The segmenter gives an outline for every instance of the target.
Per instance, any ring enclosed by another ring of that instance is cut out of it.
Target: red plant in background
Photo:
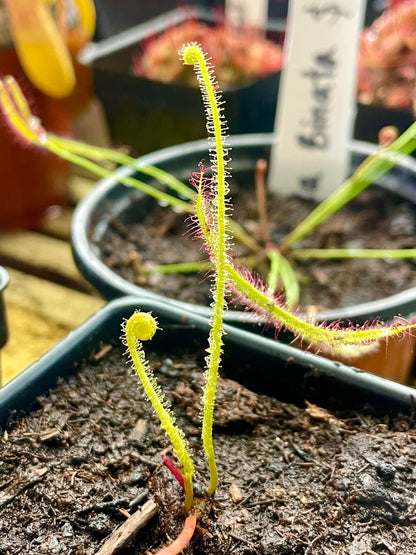
[[[197,42],[202,44],[203,50],[209,52],[216,70],[218,78],[224,89],[231,85],[244,83],[265,77],[281,69],[283,58],[283,50],[282,46],[264,38],[254,29],[240,31],[224,23],[213,27],[195,20],[189,20],[179,25],[171,27],[162,34],[145,43],[143,53],[134,57],[132,70],[135,75],[164,82],[179,82],[198,86],[193,73],[178,59],[177,53],[180,47],[185,43]]]
[[[416,82],[416,3],[412,0],[392,0],[388,9],[373,23],[371,27],[364,30],[361,38],[358,80],[358,100],[363,103],[381,105],[391,108],[412,110],[415,98]]]

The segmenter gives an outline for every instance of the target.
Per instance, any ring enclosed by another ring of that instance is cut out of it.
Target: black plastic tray
[[[325,407],[347,409],[368,405],[378,412],[387,413],[391,411],[409,413],[415,409],[416,391],[408,387],[314,355],[252,333],[225,326],[226,330],[222,375],[236,380],[257,392],[262,392],[286,401],[302,405],[305,399]],[[175,307],[171,307],[145,299],[126,297],[112,302],[74,331],[36,362],[0,390],[0,427],[7,429],[17,416],[29,410],[35,403],[37,396],[46,392],[57,383],[58,378],[75,373],[84,360],[88,359],[92,351],[109,342],[119,342],[121,322],[139,308],[144,311],[150,311],[158,318],[161,328],[146,349],[155,349],[166,354],[173,347],[181,346],[198,349],[202,354],[206,348],[209,328],[208,320]]]

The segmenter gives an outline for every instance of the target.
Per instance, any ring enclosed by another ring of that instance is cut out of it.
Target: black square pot
[[[221,373],[255,391],[300,405],[306,400],[331,409],[347,409],[368,406],[380,413],[398,412],[407,413],[414,411],[416,399],[416,390],[317,356],[278,342],[225,325],[224,355]],[[174,347],[191,347],[203,352],[207,345],[209,326],[207,319],[181,309],[141,298],[127,297],[113,301],[69,335],[41,358],[0,390],[0,427],[5,431],[11,426],[14,419],[26,412],[35,404],[37,396],[45,393],[56,384],[58,379],[74,374],[83,362],[104,343],[119,344],[121,322],[137,309],[151,312],[158,320],[161,328],[152,340],[151,349],[166,356]]]

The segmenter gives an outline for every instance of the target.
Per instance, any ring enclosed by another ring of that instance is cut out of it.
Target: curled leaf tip
[[[181,56],[184,64],[189,65],[193,65],[198,62],[199,57],[202,55],[201,45],[195,42],[189,43],[183,46],[183,47],[180,51]]]
[[[136,312],[129,320],[129,325],[133,334],[135,338],[141,341],[146,341],[152,339],[156,332],[158,328],[157,322],[155,318],[149,313]]]
[[[28,103],[18,83],[14,77],[10,76],[5,76],[0,82],[0,106],[10,129],[22,140],[37,144],[45,144],[47,141],[47,135],[38,118],[31,113]]]

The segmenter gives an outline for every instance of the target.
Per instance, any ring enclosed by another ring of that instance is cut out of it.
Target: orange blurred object
[[[67,184],[70,174],[70,164],[38,148],[22,143],[5,124],[5,120],[1,117],[0,122],[0,230],[35,227],[39,223],[51,207],[66,204],[68,200]],[[71,129],[69,117],[59,100],[53,99],[38,91],[26,78],[14,49],[2,49],[0,53],[0,74],[11,74],[17,79],[29,101],[33,112],[41,119],[48,131],[61,135],[69,135]]]
[[[71,120],[85,111],[93,97],[90,69],[79,64],[77,60],[77,53],[92,36],[95,26],[95,12],[92,0],[73,0],[69,3],[61,0],[6,0],[0,7],[0,76],[12,75],[18,81],[30,103],[31,109],[51,133],[66,136],[71,135]],[[6,125],[0,116],[0,230],[35,227],[49,209],[57,205],[67,204],[68,199],[67,185],[70,174],[70,164],[39,148],[23,144]]]
[[[358,101],[364,104],[378,105],[393,109],[412,111],[415,98],[416,82],[416,2],[412,0],[390,2],[390,7],[366,29],[362,32],[360,49],[358,79]]]

